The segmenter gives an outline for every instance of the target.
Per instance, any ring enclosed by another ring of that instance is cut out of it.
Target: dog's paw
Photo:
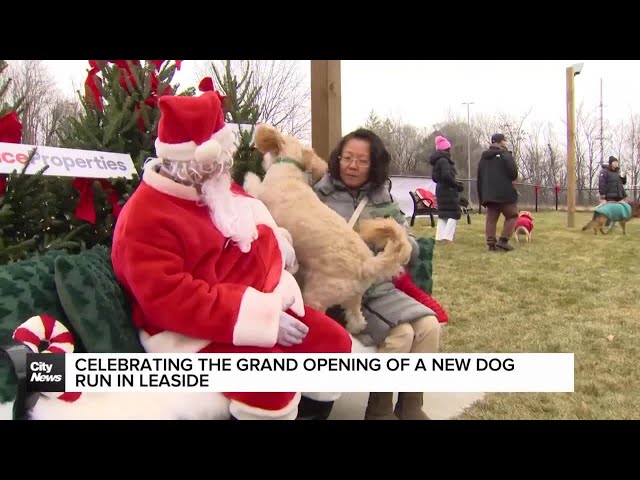
[[[366,328],[367,324],[365,320],[360,320],[362,321],[347,321],[346,326],[347,331],[353,335],[356,335],[360,333]]]

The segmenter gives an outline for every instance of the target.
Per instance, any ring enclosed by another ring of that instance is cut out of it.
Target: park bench
[[[429,215],[432,228],[435,228],[435,222],[434,215],[437,215],[438,211],[435,196],[430,192],[422,193],[422,197],[417,191],[409,191],[413,204],[413,213],[409,225],[414,226],[416,217]],[[467,224],[471,224],[471,213],[474,209],[469,206],[468,202],[465,204],[461,204],[461,209],[462,213],[467,219]]]
[[[421,198],[416,191],[409,191],[413,204],[413,213],[410,221],[410,225],[414,226],[415,221],[416,217],[421,216],[430,216],[431,226],[433,229],[435,225],[434,213],[437,215],[437,208],[435,208],[435,199],[425,198]]]

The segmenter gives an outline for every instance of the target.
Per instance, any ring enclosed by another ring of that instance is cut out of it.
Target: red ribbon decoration
[[[560,186],[558,185],[556,185],[555,188],[555,193],[558,194],[559,194],[560,190]]]
[[[98,86],[98,84],[102,84],[102,79],[96,75],[100,70],[94,61],[90,61],[90,65],[94,65],[88,72],[85,82],[85,96],[92,107],[97,109],[102,112],[103,110],[102,96]]]
[[[0,142],[7,143],[21,143],[22,135],[22,125],[16,112],[12,111],[0,118]],[[6,175],[0,175],[0,197],[2,197],[6,190]]]
[[[93,182],[98,181],[103,189],[108,193],[108,201],[112,207],[112,215],[114,219],[117,218],[122,208],[118,203],[119,198],[117,193],[109,182],[105,180],[100,180],[81,178],[75,178],[72,185],[79,193],[79,200],[75,212],[75,216],[92,224],[96,224],[96,213],[94,201],[94,197]]]
[[[536,193],[538,193],[540,190],[540,186],[541,185],[537,184],[535,186]]]

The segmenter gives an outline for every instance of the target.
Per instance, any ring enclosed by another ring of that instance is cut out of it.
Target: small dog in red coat
[[[516,222],[515,229],[515,239],[519,244],[519,238],[521,234],[525,236],[527,243],[530,243],[532,238],[533,222],[533,218],[531,212],[527,211],[520,211],[519,216]]]

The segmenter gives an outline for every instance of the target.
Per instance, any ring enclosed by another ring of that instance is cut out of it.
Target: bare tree
[[[26,144],[54,146],[58,145],[57,131],[64,119],[79,112],[80,106],[79,101],[65,98],[57,86],[53,77],[40,60],[24,60],[10,64],[12,81],[10,97],[13,99],[24,98],[21,108],[20,117],[23,128],[22,142]]]
[[[364,127],[371,130],[377,134],[385,144],[392,160],[392,164],[390,169],[392,174],[409,174],[424,170],[424,163],[426,159],[426,145],[424,141],[425,135],[424,131],[410,124],[404,122],[400,119],[386,118],[383,119],[372,111],[369,115]]]
[[[538,184],[541,180],[545,166],[545,152],[546,148],[543,137],[543,125],[539,121],[531,125],[530,130],[525,136],[521,146],[521,155],[519,169],[519,175],[522,182]]]
[[[270,60],[231,60],[230,64],[232,73],[240,75],[248,69],[252,74],[252,80],[260,89],[257,100],[261,110],[259,121],[263,123],[269,123],[284,132],[303,140],[310,140],[311,114],[310,102],[311,104],[310,84],[300,68],[300,61]],[[220,70],[224,68],[223,61],[217,60],[209,60],[200,71],[201,76],[214,76],[214,66]]]
[[[620,160],[622,170],[626,171],[628,181],[627,188],[631,190],[634,198],[637,197],[637,186],[640,179],[640,119],[638,115],[632,113],[627,121],[622,121],[617,125],[612,128],[612,154]]]
[[[513,156],[519,166],[522,146],[526,139],[525,123],[533,108],[532,106],[529,110],[519,117],[515,117],[511,115],[503,113],[499,114],[497,118],[499,127],[501,131],[512,145]]]
[[[587,111],[583,103],[578,108],[576,114],[576,150],[577,162],[576,166],[577,170],[576,175],[578,193],[582,195],[583,191],[594,187],[600,167],[600,128],[599,119],[595,110]]]
[[[560,150],[552,128],[548,128],[545,136],[546,150],[546,156],[545,160],[546,168],[544,169],[545,177],[542,183],[546,186],[564,185],[566,180],[566,171],[564,159],[559,156]]]
[[[626,138],[628,147],[627,148],[627,160],[629,165],[626,169],[629,173],[630,186],[637,188],[639,180],[640,172],[639,150],[640,146],[640,120],[637,114],[631,114],[628,125]],[[637,192],[634,190],[634,196],[637,196]]]
[[[55,147],[60,145],[60,141],[59,132],[66,119],[70,117],[79,116],[81,112],[81,104],[76,100],[72,100],[58,95],[57,98],[53,98],[53,102],[49,104],[41,116],[40,121],[40,144],[43,145]]]

